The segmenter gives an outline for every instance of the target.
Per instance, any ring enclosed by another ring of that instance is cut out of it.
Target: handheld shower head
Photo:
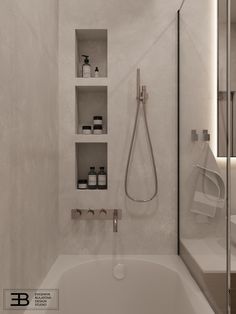
[[[133,131],[131,141],[128,157],[126,168],[125,179],[125,192],[127,197],[131,200],[137,202],[143,203],[148,202],[152,200],[157,196],[158,192],[158,182],[157,173],[154,155],[148,124],[147,119],[145,106],[148,96],[147,92],[146,87],[145,85],[140,86],[140,69],[137,69],[137,105],[136,114]],[[134,142],[137,130],[137,122],[139,114],[141,107],[143,107],[143,112],[145,127],[147,135],[148,142],[151,155],[152,164],[154,176],[155,183],[154,190],[153,194],[148,198],[142,199],[137,199],[131,196],[128,191],[128,177],[131,160],[131,157],[132,151],[134,147]],[[144,106],[140,106],[141,102]]]

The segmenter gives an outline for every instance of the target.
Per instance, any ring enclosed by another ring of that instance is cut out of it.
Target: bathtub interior
[[[58,282],[60,304],[59,311],[49,311],[45,314],[59,313],[64,314],[68,313],[73,314],[91,314],[95,313],[130,314],[158,314],[192,314],[213,313],[209,308],[201,309],[201,305],[202,300],[198,299],[198,295],[191,285],[190,285],[182,278],[181,273],[164,266],[156,262],[130,259],[123,259],[119,262],[123,265],[124,273],[123,279],[117,279],[114,275],[114,266],[117,264],[110,258],[96,260],[83,262],[78,265],[66,270],[61,276]],[[200,310],[197,309],[196,304],[199,305]]]

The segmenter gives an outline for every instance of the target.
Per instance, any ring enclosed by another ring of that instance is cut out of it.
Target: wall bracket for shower
[[[196,129],[192,129],[194,130],[191,130],[191,140],[194,142],[198,141],[198,137],[199,139],[198,134]]]
[[[120,209],[105,209],[101,208],[103,209],[72,209],[71,212],[71,218],[74,220],[112,220],[113,222],[114,217],[114,213],[118,214],[117,215],[117,219],[120,220],[122,219],[122,210]]]

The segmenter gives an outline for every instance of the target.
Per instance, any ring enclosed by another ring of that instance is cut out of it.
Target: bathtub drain
[[[125,265],[120,263],[116,265],[113,268],[113,275],[116,279],[121,280],[125,278]]]

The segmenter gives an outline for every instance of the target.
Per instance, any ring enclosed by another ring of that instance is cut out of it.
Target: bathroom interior
[[[0,164],[0,291],[0,313],[83,314],[101,313],[124,314],[223,314],[236,313],[236,172],[236,2],[229,0],[92,0],[0,0],[0,141],[1,145]]]

